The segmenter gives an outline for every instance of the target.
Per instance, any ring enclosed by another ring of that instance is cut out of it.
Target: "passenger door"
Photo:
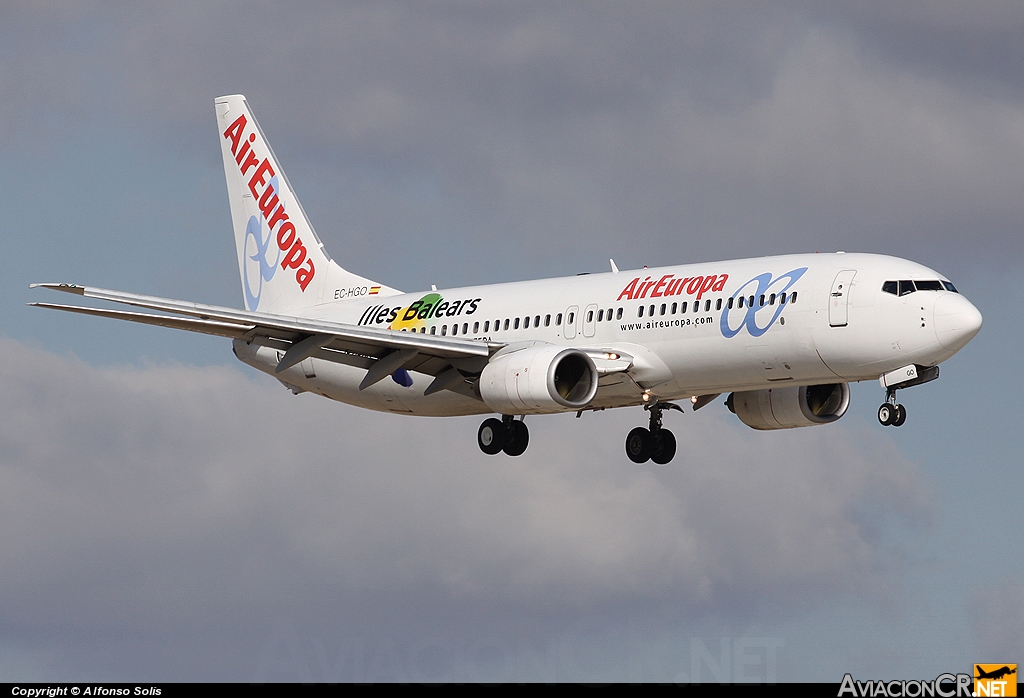
[[[586,307],[583,318],[583,326],[582,330],[584,337],[590,338],[595,335],[596,325],[597,304],[591,304]]]
[[[848,308],[850,287],[856,272],[855,270],[843,270],[838,273],[832,285],[829,301],[829,322],[831,327],[845,327],[848,323]]]

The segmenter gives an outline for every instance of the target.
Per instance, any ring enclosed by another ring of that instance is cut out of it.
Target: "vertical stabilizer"
[[[344,270],[331,260],[309,222],[271,148],[242,95],[218,97],[215,104],[245,305],[248,310],[282,314],[293,313],[322,303],[368,295],[396,295],[398,291]]]

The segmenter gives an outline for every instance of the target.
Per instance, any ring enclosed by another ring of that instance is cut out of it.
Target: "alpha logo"
[[[255,215],[248,220],[244,242],[245,263],[243,265],[244,290],[247,309],[251,311],[257,309],[262,293],[263,284],[272,280],[277,270],[277,265],[283,252],[275,245],[276,257],[272,262],[267,258],[273,233],[268,229],[264,237],[262,221]],[[250,267],[255,267],[250,276]]]
[[[681,294],[696,295],[696,300],[700,301],[704,293],[722,291],[728,279],[728,274],[679,278],[671,274],[667,274],[655,281],[649,276],[642,280],[638,277],[634,278],[623,290],[618,296],[617,301],[621,301],[625,298],[632,300],[647,298],[650,292],[650,298],[668,297]]]
[[[974,664],[974,670],[975,687],[973,695],[978,697],[999,696],[1017,696],[1017,664]]]
[[[777,320],[785,308],[785,304],[771,302],[772,297],[786,293],[806,272],[808,268],[802,267],[775,277],[769,272],[754,277],[736,290],[723,310],[720,323],[721,333],[727,338],[735,337],[745,326],[751,336],[758,337],[764,334]],[[763,321],[766,316],[768,321],[758,325],[759,312]]]
[[[396,307],[390,308],[384,305],[372,306],[364,311],[357,324],[362,325],[376,325],[388,323],[387,329],[396,330],[416,330],[425,326],[427,320],[470,315],[476,312],[480,298],[447,302],[439,293],[430,293],[406,307]]]
[[[245,241],[245,255],[260,265],[260,279],[257,292],[253,293],[251,284],[246,280],[246,299],[255,303],[249,310],[255,310],[261,295],[263,283],[270,281],[275,274],[278,263],[282,269],[295,269],[295,281],[303,293],[316,273],[313,261],[307,257],[307,249],[290,220],[280,196],[281,191],[276,173],[268,158],[260,158],[256,153],[257,134],[254,130],[245,136],[247,117],[242,113],[223,133],[224,138],[231,142],[231,149],[242,176],[247,177],[250,169],[255,168],[248,182],[248,186],[269,228],[265,239],[262,234],[262,222],[255,216],[251,217],[247,225]],[[271,273],[266,271],[269,242],[275,227],[278,252]],[[255,242],[255,256],[248,255],[250,232]],[[253,219],[259,222],[258,231],[254,230]]]

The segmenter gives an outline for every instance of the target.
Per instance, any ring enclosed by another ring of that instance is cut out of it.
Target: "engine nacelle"
[[[758,430],[771,430],[810,426],[835,422],[846,412],[850,401],[850,391],[847,382],[809,386],[776,388],[732,393],[726,401],[728,408],[739,417],[744,424]]]
[[[598,373],[593,360],[583,351],[550,344],[541,344],[497,355],[489,361],[482,371],[478,385],[481,398],[494,411],[504,414],[529,414],[552,413],[579,409],[587,405],[595,396],[598,385]]]

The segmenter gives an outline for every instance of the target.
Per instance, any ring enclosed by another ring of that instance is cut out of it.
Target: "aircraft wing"
[[[367,387],[402,368],[438,377],[426,392],[451,389],[461,392],[466,374],[478,373],[490,355],[505,344],[364,327],[318,319],[275,315],[69,284],[43,283],[31,285],[100,300],[114,302],[169,313],[165,315],[40,302],[29,305],[173,328],[238,339],[284,352],[277,369],[278,373],[312,357],[368,369],[362,387]]]

